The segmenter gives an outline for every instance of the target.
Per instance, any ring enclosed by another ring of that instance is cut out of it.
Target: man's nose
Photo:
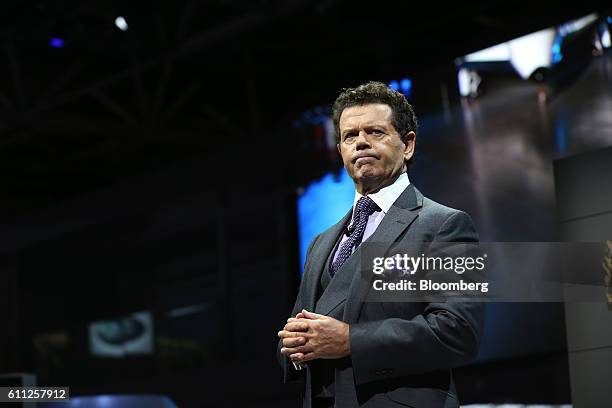
[[[356,149],[360,150],[368,148],[372,147],[371,146],[368,136],[366,132],[362,130],[363,131],[360,131],[357,137],[356,144]]]

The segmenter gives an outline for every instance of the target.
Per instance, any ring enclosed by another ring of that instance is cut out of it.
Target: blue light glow
[[[49,45],[52,47],[56,48],[60,48],[64,47],[65,43],[63,39],[59,38],[51,38],[49,41]]]
[[[559,62],[563,59],[563,54],[561,50],[561,46],[563,41],[564,36],[559,32],[556,36],[551,47],[552,63],[555,64]]]
[[[331,107],[323,107],[319,106],[311,110],[305,111],[302,114],[300,119],[294,121],[293,126],[297,128],[303,126],[321,125],[325,123],[331,116]]]
[[[80,396],[72,398],[66,402],[52,402],[44,404],[45,408],[76,408],[80,407],[95,408],[137,408],[148,407],[171,408],[177,408],[176,404],[173,403],[172,400],[165,396],[155,395],[100,395],[98,396]]]
[[[397,80],[393,80],[389,82],[389,87],[394,90],[397,91],[399,91],[400,87],[400,85]]]
[[[303,268],[308,247],[314,237],[339,221],[351,207],[353,203],[355,191],[353,181],[343,168],[338,177],[330,172],[318,180],[309,185],[299,197],[297,203],[299,237],[300,267]]]
[[[401,80],[400,85],[401,92],[406,95],[407,95],[410,93],[412,86],[412,82],[410,79],[406,78],[405,78]]]
[[[612,17],[610,16],[607,17],[607,22],[610,24],[612,24]]]
[[[113,401],[112,397],[108,396],[97,396],[96,399],[97,406],[101,408],[107,407],[111,407],[113,402]]]

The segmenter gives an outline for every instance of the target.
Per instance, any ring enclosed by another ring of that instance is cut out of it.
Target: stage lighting
[[[553,42],[553,44],[551,48],[552,58],[552,63],[555,64],[560,62],[563,58],[563,54],[561,50],[561,46],[563,41],[564,36],[560,34],[562,33],[558,33],[555,38]]]
[[[601,42],[603,47],[605,48],[609,48],[612,44],[610,33],[610,32],[606,27],[601,36]]]
[[[115,24],[119,29],[123,31],[127,31],[128,29],[128,25],[126,19],[122,16],[118,16],[115,20]]]
[[[409,95],[411,90],[412,85],[412,81],[410,79],[406,78],[405,78],[401,80],[399,85],[400,85],[401,92],[405,95]]]
[[[400,86],[398,82],[399,81],[393,80],[389,82],[389,87],[394,90],[399,92]]]
[[[60,48],[64,47],[65,43],[63,39],[61,38],[51,38],[49,41],[49,45],[52,47],[56,48]]]

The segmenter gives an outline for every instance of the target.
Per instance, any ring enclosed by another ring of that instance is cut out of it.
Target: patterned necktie
[[[340,246],[336,259],[331,263],[329,271],[332,277],[340,268],[352,253],[353,247],[357,248],[362,240],[369,216],[380,209],[370,197],[364,196],[357,201],[354,212],[352,232],[351,231],[348,239]]]

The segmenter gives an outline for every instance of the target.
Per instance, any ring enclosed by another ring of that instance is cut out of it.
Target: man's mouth
[[[377,158],[377,157],[373,155],[359,155],[354,159],[354,163],[358,165],[360,165],[373,162],[378,159]]]

